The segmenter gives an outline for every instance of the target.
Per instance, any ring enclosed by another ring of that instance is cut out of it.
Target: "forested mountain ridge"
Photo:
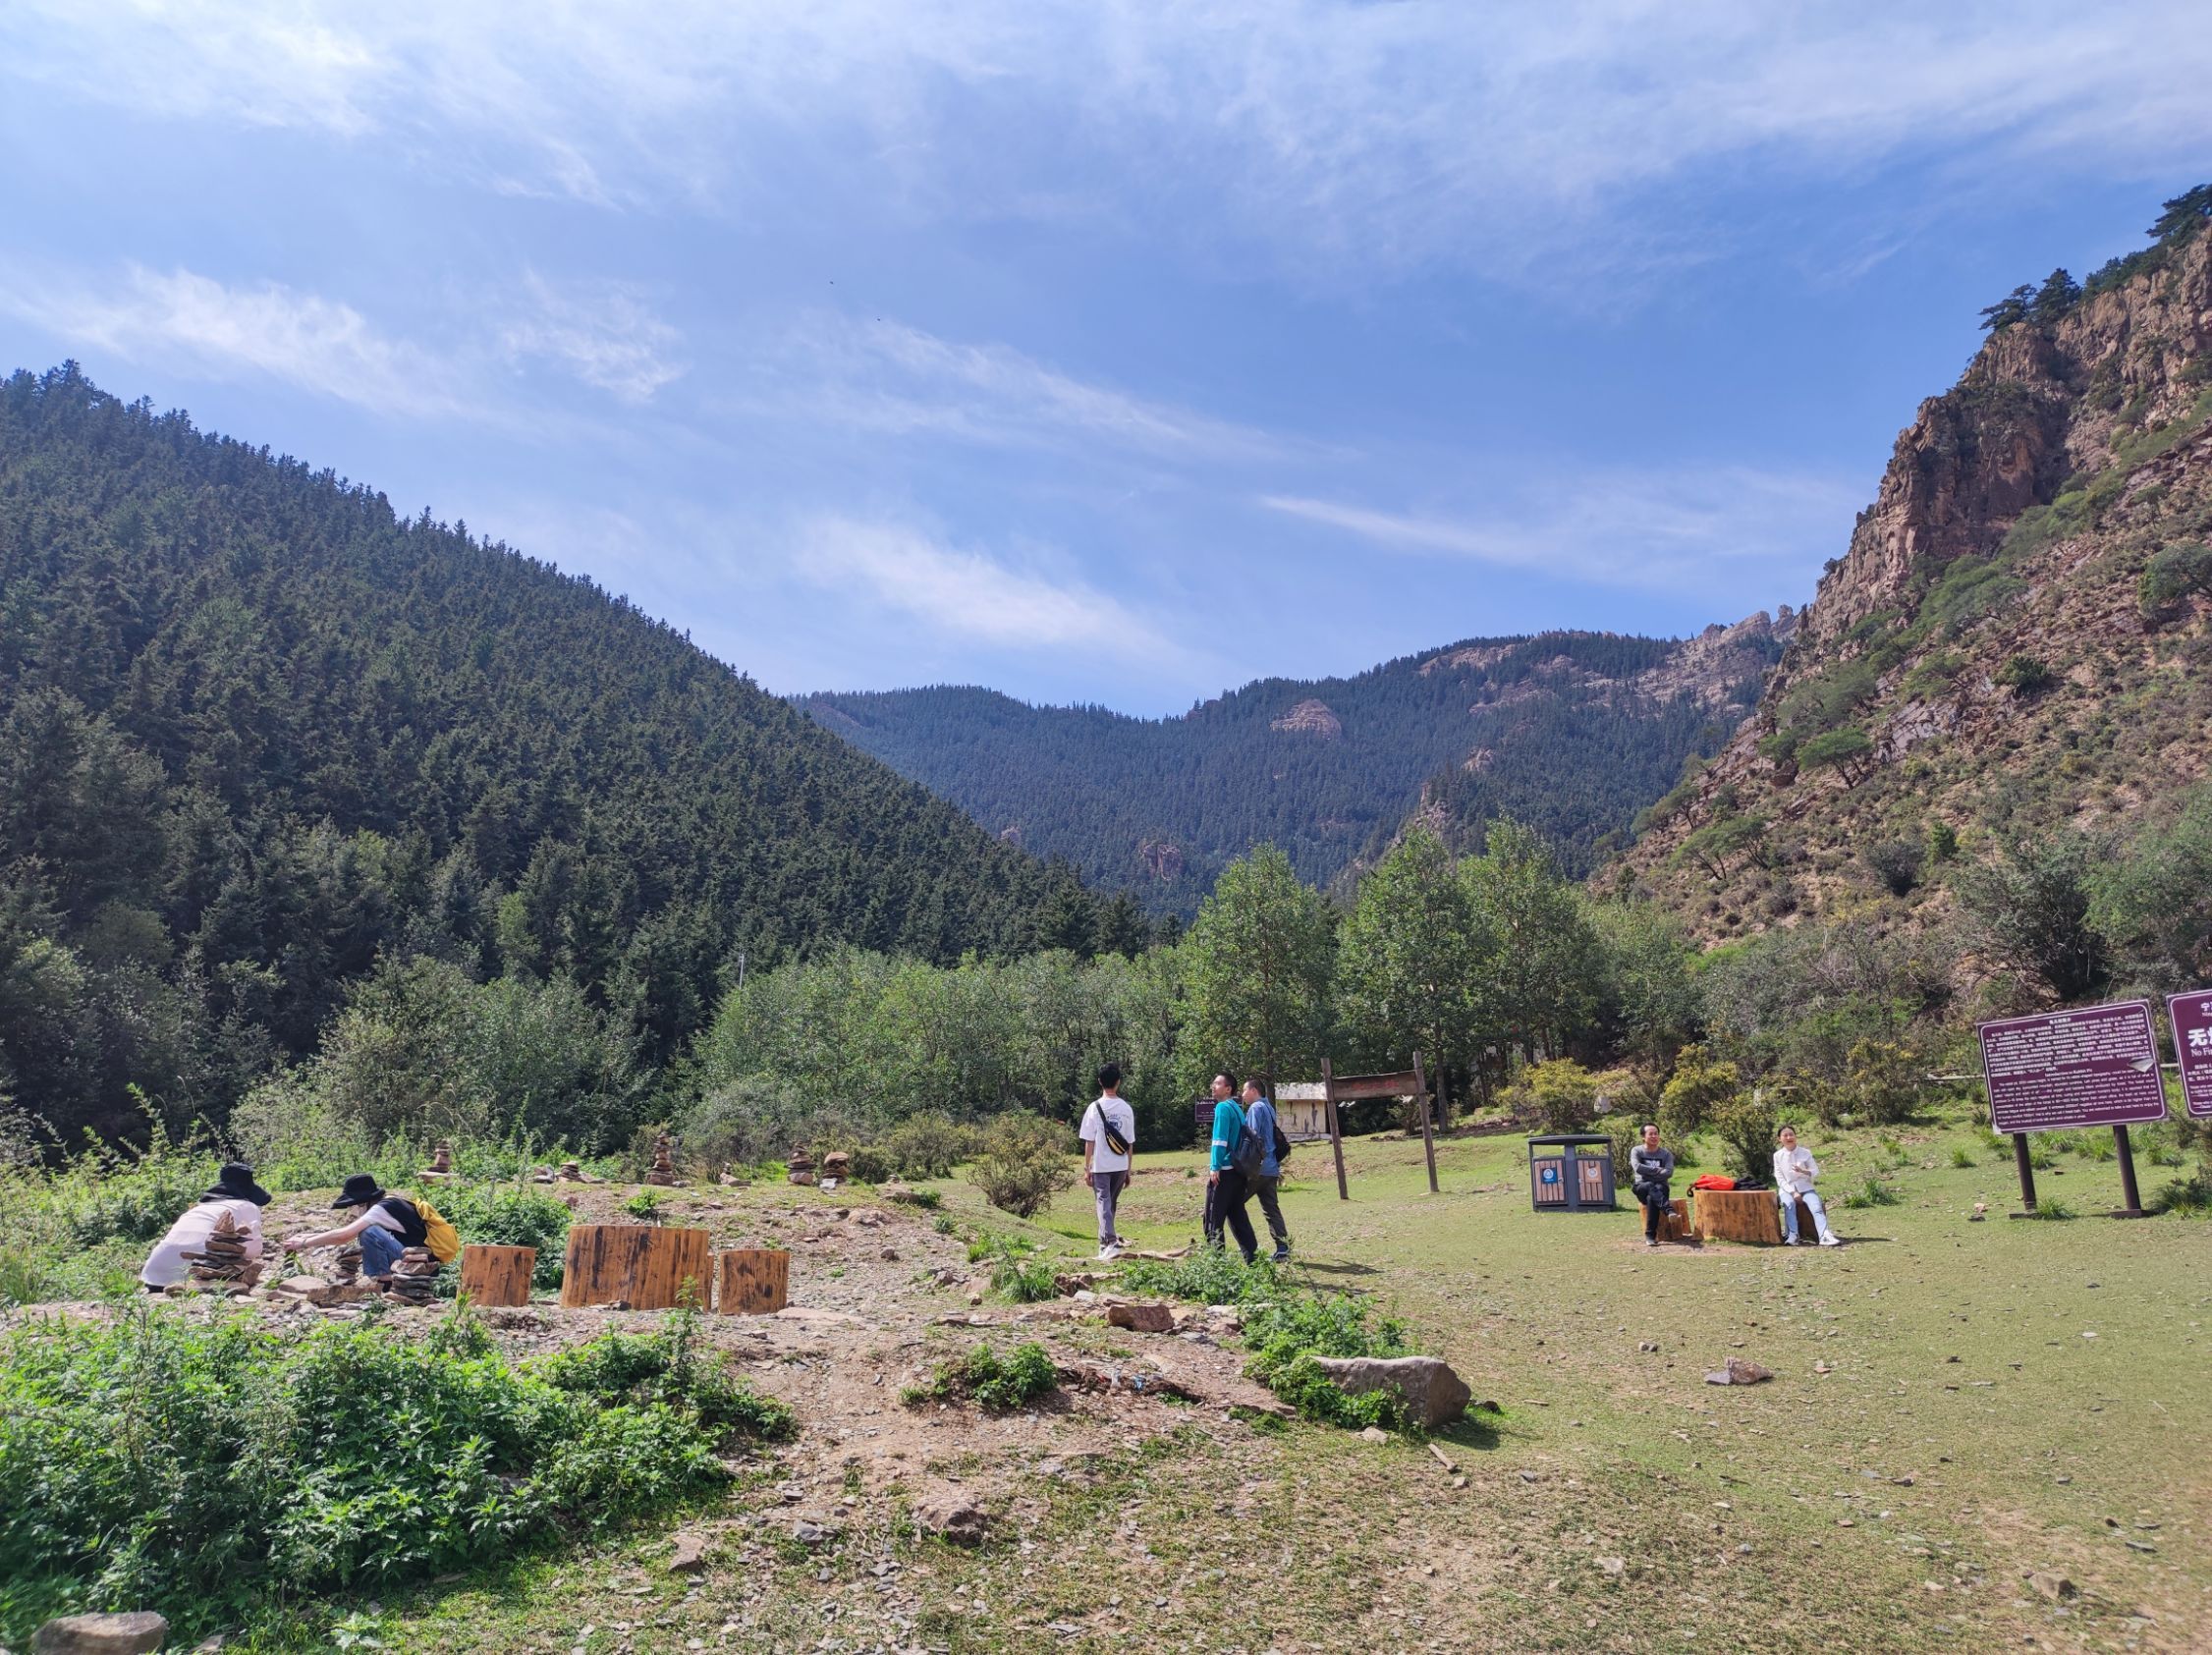
[[[1576,632],[1477,639],[1392,661],[1351,678],[1259,680],[1167,720],[1137,719],[1095,707],[1037,707],[985,689],[949,686],[874,693],[815,693],[797,700],[816,720],[968,809],[984,827],[1036,853],[1069,859],[1094,886],[1134,890],[1154,912],[1190,912],[1222,865],[1261,840],[1282,846],[1301,878],[1326,884],[1377,855],[1415,810],[1471,848],[1485,819],[1510,814],[1545,832],[1576,869],[1587,869],[1639,810],[1677,781],[1687,754],[1712,751],[1743,715],[1792,624],[1786,608],[1779,624],[1762,614],[1686,641]]]
[[[940,961],[1091,939],[1103,916],[1073,876],[993,840],[945,802],[833,737],[663,625],[595,587],[454,526],[398,517],[380,494],[98,391],[71,365],[0,386],[0,1095],[65,1129],[117,1126],[135,1084],[173,1110],[220,1109],[271,1062],[306,1053],[353,984],[383,955],[436,954],[477,975],[571,982],[616,1040],[660,1063],[709,1018],[734,950],[761,963],[835,940]]]
[[[2148,247],[2077,284],[2064,269],[1989,307],[1989,336],[1954,388],[1921,404],[1843,556],[1832,562],[1755,714],[1711,765],[1661,802],[1619,874],[1677,907],[1708,940],[1788,923],[1877,894],[1949,904],[1944,862],[2082,836],[2160,828],[2208,770],[2203,741],[2212,701],[2212,186],[2169,201]]]

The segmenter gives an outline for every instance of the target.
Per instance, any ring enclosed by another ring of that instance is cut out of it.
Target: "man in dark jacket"
[[[1632,1190],[1645,1211],[1645,1239],[1647,1246],[1656,1246],[1663,1216],[1671,1207],[1671,1180],[1675,1167],[1675,1158],[1671,1150],[1661,1147],[1657,1125],[1645,1124],[1641,1131],[1642,1141],[1631,1151]]]

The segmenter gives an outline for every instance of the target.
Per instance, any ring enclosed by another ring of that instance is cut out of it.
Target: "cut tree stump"
[[[1779,1208],[1774,1190],[1718,1190],[1706,1189],[1694,1191],[1693,1213],[1695,1234],[1699,1240],[1720,1240],[1758,1244],[1779,1245],[1783,1239]]]
[[[577,1225],[569,1233],[560,1303],[566,1307],[620,1303],[636,1309],[661,1309],[677,1307],[688,1286],[702,1302],[709,1290],[710,1234],[706,1230],[639,1225]]]
[[[526,1305],[529,1299],[536,1249],[532,1246],[478,1243],[465,1244],[460,1261],[459,1292],[478,1307],[511,1307]]]
[[[788,1303],[790,1254],[787,1250],[735,1248],[718,1253],[716,1309],[723,1314],[765,1314],[784,1309]]]

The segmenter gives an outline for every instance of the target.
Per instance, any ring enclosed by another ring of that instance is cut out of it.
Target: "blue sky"
[[[2017,283],[2132,249],[2161,199],[2212,175],[2212,34],[2199,0],[1912,3],[1309,4],[1297,0],[591,5],[11,0],[0,28],[0,363],[42,367],[75,356],[102,385],[352,476],[621,591],[777,691],[965,682],[1157,714],[1260,675],[1340,673],[1465,636],[1567,626],[1678,633],[1810,595],[1919,399],[1949,385],[1977,343],[1976,310]]]

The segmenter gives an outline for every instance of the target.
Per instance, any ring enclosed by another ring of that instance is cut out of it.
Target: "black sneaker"
[[[1291,1247],[1286,1244],[1277,1249],[1272,1255],[1271,1262],[1281,1264],[1289,1262],[1291,1258]]]

